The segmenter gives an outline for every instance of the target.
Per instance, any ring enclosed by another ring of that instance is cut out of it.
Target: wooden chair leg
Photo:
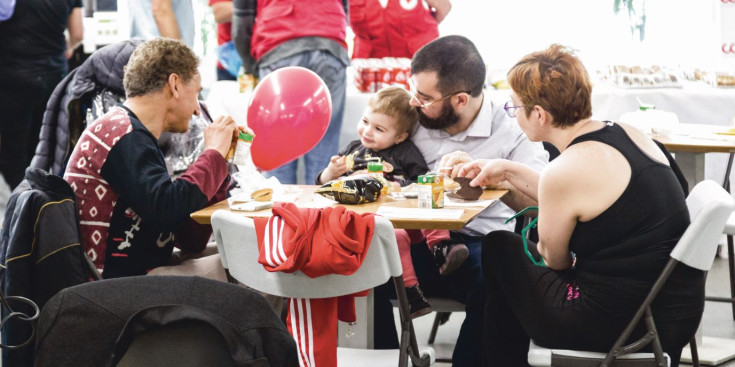
[[[699,367],[700,365],[699,366],[698,352],[696,342],[696,338],[692,338],[689,343],[690,347],[691,356],[693,367]]]
[[[428,344],[433,344],[435,340],[436,334],[438,330],[438,328],[441,322],[441,320],[443,313],[441,312],[437,312],[435,316],[435,317],[429,337],[428,342]]]

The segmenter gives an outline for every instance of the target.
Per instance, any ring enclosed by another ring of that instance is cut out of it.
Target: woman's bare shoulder
[[[669,165],[667,158],[654,141],[639,129],[631,125],[623,123],[618,123],[625,131],[634,143],[645,153],[651,158],[665,165]]]
[[[571,192],[576,197],[601,196],[600,191],[605,190],[606,192],[617,193],[626,186],[631,174],[630,167],[628,163],[619,151],[609,145],[594,141],[586,141],[574,145],[565,150],[560,156],[550,163],[544,171],[541,179],[546,188],[554,192]]]

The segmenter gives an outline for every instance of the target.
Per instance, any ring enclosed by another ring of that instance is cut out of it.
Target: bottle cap
[[[238,137],[238,139],[242,140],[249,143],[253,141],[253,135],[243,132],[239,132]]]

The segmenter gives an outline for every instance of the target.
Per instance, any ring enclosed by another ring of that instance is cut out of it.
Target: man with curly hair
[[[124,105],[115,107],[86,128],[73,151],[64,177],[77,195],[84,247],[87,253],[106,278],[147,274],[151,269],[169,264],[174,246],[188,252],[202,252],[211,234],[211,228],[197,225],[189,217],[190,213],[224,199],[229,179],[225,157],[239,129],[230,117],[218,117],[204,132],[205,150],[180,178],[172,181],[156,141],[163,131],[186,132],[192,114],[199,115],[198,93],[201,89],[201,79],[197,69],[199,59],[182,41],[158,38],[138,45],[125,68],[123,82],[127,99]]]

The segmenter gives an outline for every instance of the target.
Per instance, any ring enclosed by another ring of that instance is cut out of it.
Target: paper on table
[[[259,186],[251,186],[246,189],[242,188],[237,188],[230,190],[230,196],[227,202],[231,205],[253,201],[251,194],[258,189],[271,188],[274,190],[272,200],[274,202],[293,202],[301,195],[302,189],[290,186],[282,185],[276,181],[275,185],[270,182],[266,182]]]
[[[300,201],[295,204],[301,208],[324,208],[332,206],[338,202],[327,198],[317,194],[312,195],[308,201]]]
[[[714,133],[716,134],[723,135],[735,135],[735,128],[730,128],[722,131],[718,131]]]
[[[375,214],[383,216],[387,218],[438,219],[459,219],[462,215],[465,209],[432,209],[410,208],[404,208],[385,206],[380,206]]]
[[[240,203],[234,204],[230,204],[229,209],[236,211],[249,211],[249,212],[262,210],[271,208],[273,205],[273,201],[265,202],[251,201],[249,202]]]
[[[444,200],[444,206],[447,207],[488,207],[494,204],[498,199],[484,200],[469,200],[455,199],[445,195]]]
[[[693,139],[709,140],[720,141],[731,141],[734,139],[728,134],[717,134],[719,133],[713,134],[691,133],[693,134],[689,134],[689,137]]]

